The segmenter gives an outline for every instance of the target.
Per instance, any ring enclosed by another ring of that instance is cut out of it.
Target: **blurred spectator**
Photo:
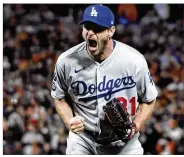
[[[126,24],[133,23],[137,21],[137,18],[138,14],[137,9],[135,4],[119,4],[118,7],[117,14],[118,18],[118,22],[121,24]]]
[[[161,139],[163,138],[159,139],[157,144],[156,145],[156,150],[159,155],[173,155],[175,150],[176,144],[175,142],[170,139]]]
[[[174,142],[179,142],[183,137],[184,136],[183,131],[178,125],[178,120],[176,118],[178,117],[174,117],[170,119],[169,122],[169,128],[167,129],[166,127],[167,131],[167,133],[166,131],[167,136],[171,138],[171,140],[176,141]]]
[[[154,9],[155,9],[157,13],[160,18],[160,19],[165,20],[167,20],[169,18],[170,14],[170,8],[168,4],[161,4],[157,3],[159,4],[154,4]]]
[[[5,118],[3,120],[3,148],[5,148],[8,144],[13,143],[12,138],[13,138],[12,135],[13,135],[12,130],[11,132],[8,126],[8,124]]]
[[[162,131],[163,137],[159,139],[156,145],[156,150],[158,154],[167,155],[172,155],[176,153],[178,149],[176,148],[181,145],[179,144],[181,140],[184,136],[183,131],[178,125],[178,119],[177,121],[176,117],[172,117],[174,118],[169,119],[168,123],[169,123],[168,127],[162,128],[163,129]]]
[[[14,145],[15,148],[13,149],[15,149],[13,154],[16,155],[23,155],[22,148],[22,144],[19,142],[15,142]]]
[[[32,121],[32,122],[28,124],[27,130],[25,134],[24,134],[22,138],[22,142],[24,146],[23,150],[23,154],[28,155],[32,154],[37,155],[41,154],[41,149],[44,143],[45,142],[42,134],[37,131],[34,125],[38,125],[35,123],[37,123],[36,121]]]
[[[10,131],[12,135],[11,137],[12,142],[16,141],[20,141],[24,132],[24,120],[23,122],[24,111],[23,106],[19,105],[19,103],[17,99],[12,97],[11,102],[9,102],[6,108],[5,117],[7,119],[7,123],[8,127],[7,125],[8,128],[4,130],[8,130]]]
[[[62,128],[60,128],[58,134],[55,134],[52,138],[51,142],[51,146],[55,153],[56,152],[58,154],[63,154],[63,155],[65,154],[66,144],[66,137],[67,137],[65,133],[65,130]]]
[[[159,20],[159,18],[156,14],[154,10],[149,10],[145,16],[141,19],[140,24],[140,25],[144,26],[150,24],[150,23],[157,24],[158,24]]]
[[[42,155],[52,155],[53,153],[53,152],[49,143],[45,143],[43,146],[43,150]]]

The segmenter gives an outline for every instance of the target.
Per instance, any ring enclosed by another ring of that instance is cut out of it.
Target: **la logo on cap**
[[[91,16],[93,16],[97,17],[98,12],[96,11],[95,7],[92,7],[91,14],[90,12]]]

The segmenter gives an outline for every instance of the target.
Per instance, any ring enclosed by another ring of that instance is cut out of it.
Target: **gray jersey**
[[[136,109],[138,105],[138,97],[140,97],[143,102],[150,102],[155,99],[157,95],[157,91],[154,84],[149,72],[147,64],[144,57],[138,51],[127,45],[119,42],[115,41],[116,45],[113,51],[108,58],[101,63],[99,63],[93,60],[88,53],[87,50],[86,41],[72,48],[60,55],[56,63],[54,75],[52,85],[52,89],[51,94],[53,98],[60,99],[64,98],[68,93],[73,101],[73,108],[75,115],[79,115],[85,118],[85,129],[92,131],[99,132],[100,130],[99,123],[100,119],[104,119],[104,112],[102,108],[108,101],[115,97],[119,98],[127,108],[128,111],[132,116],[135,115]]]

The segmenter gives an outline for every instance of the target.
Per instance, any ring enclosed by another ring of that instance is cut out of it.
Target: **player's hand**
[[[73,132],[77,134],[81,133],[84,129],[84,118],[79,116],[78,116],[71,118],[69,122],[69,129]]]

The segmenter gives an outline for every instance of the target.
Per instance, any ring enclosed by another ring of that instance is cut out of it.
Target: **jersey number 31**
[[[137,98],[133,97],[129,100],[125,99],[127,98],[122,97],[118,97],[118,99],[123,105],[126,110],[127,110],[128,106],[126,106],[130,104],[131,106],[131,116],[135,115],[136,111],[136,99]]]

